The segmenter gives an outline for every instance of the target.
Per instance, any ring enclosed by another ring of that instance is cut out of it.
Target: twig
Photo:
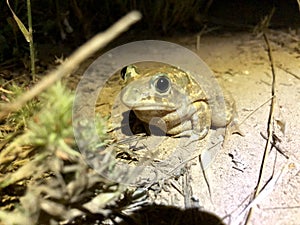
[[[204,25],[204,26],[198,34],[197,33],[196,40],[196,50],[199,51],[200,49],[200,41],[203,34],[206,34],[215,30],[219,29],[219,27],[214,27],[207,29],[207,25]]]
[[[276,81],[275,67],[272,54],[272,50],[267,36],[265,32],[263,32],[263,36],[267,46],[268,54],[271,66],[272,74],[272,81],[271,96],[274,96],[271,100],[271,104],[269,113],[268,124],[267,130],[268,136],[266,144],[264,151],[263,157],[259,173],[259,177],[257,183],[252,199],[256,199],[262,189],[263,184],[262,177],[265,171],[265,165],[271,149],[273,147],[272,144],[273,131],[274,123],[274,111],[276,99],[275,93]],[[246,223],[247,225],[250,220],[253,210],[252,206],[251,206],[246,218],[245,225]]]
[[[0,92],[2,92],[8,94],[13,94],[13,92],[5,89],[1,87],[0,88]]]
[[[27,10],[28,24],[29,40],[30,53],[31,69],[32,80],[35,81],[36,76],[35,63],[35,49],[33,39],[33,34],[32,21],[31,4],[31,0],[27,0]]]
[[[276,150],[287,159],[289,159],[289,155],[288,157],[284,152],[276,143],[277,142],[272,141],[271,143]],[[268,139],[261,131],[260,134],[265,140],[269,140]]]
[[[200,165],[204,179],[208,189],[210,200],[212,201],[211,189],[210,185],[208,181],[208,179],[206,175],[206,174],[201,158],[201,153],[198,158],[199,160]]]
[[[74,69],[81,63],[101,48],[102,48],[106,45],[112,40],[120,34],[125,31],[133,24],[138,21],[141,17],[140,13],[136,11],[132,11],[118,21],[103,33],[99,33],[90,40],[80,47],[71,55],[67,61],[59,66],[55,71],[51,72],[30,90],[21,96],[12,103],[8,104],[4,104],[0,105],[0,121],[6,118],[9,113],[19,110],[23,106],[30,100],[45,90],[50,86],[63,77],[73,72]]]
[[[279,68],[287,73],[291,75],[297,79],[299,79],[300,81],[300,76],[299,76],[296,74],[281,66],[278,66],[278,68]]]
[[[243,213],[244,212],[248,210],[250,214],[252,207],[258,204],[267,196],[273,191],[276,185],[287,171],[288,167],[288,163],[286,163],[278,173],[271,177],[269,179],[266,183],[260,190],[254,198],[253,197],[251,203],[244,208],[240,214],[240,215],[236,220],[234,224],[239,224],[239,222]],[[247,220],[249,218],[248,216]]]
[[[268,100],[263,103],[250,113],[237,125],[239,127],[241,125],[250,117],[261,108],[265,105],[271,100],[272,100],[274,96],[271,96]]]

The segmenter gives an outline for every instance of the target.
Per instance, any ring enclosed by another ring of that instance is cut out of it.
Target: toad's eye
[[[156,91],[160,93],[166,93],[170,90],[171,86],[171,83],[168,77],[167,76],[162,74],[163,75],[158,75],[155,79],[153,83]]]

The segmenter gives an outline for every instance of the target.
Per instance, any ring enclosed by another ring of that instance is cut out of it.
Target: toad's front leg
[[[208,104],[204,101],[196,101],[186,107],[182,107],[177,110],[162,117],[161,120],[166,124],[167,128],[167,134],[176,137],[189,136],[190,138],[189,144],[194,141],[203,139],[207,134],[211,126],[211,110]]]

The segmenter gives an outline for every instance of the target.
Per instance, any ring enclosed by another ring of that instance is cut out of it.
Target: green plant
[[[25,26],[15,13],[11,7],[9,1],[10,0],[6,0],[7,4],[13,15],[13,17],[15,20],[18,26],[25,38],[28,43],[29,43],[30,53],[31,71],[32,79],[35,80],[35,74],[36,76],[35,69],[35,52],[33,40],[32,18],[31,8],[31,4],[30,0],[27,0],[27,8],[28,26],[28,30]]]

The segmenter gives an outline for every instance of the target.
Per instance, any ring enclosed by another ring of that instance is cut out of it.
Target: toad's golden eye
[[[158,74],[155,78],[153,82],[153,84],[155,88],[156,91],[160,93],[166,93],[170,90],[171,86],[171,83],[168,77],[164,74]]]

